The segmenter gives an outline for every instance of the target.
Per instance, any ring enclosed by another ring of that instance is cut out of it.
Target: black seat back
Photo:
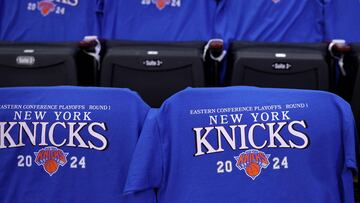
[[[52,43],[20,43],[2,42],[0,45],[0,87],[21,86],[42,86],[65,85],[78,85],[78,78],[76,59],[79,50],[75,44],[65,43],[64,44],[58,43],[50,44]]]
[[[351,103],[355,118],[357,123],[357,128],[360,136],[360,44],[352,44],[351,47],[352,47],[352,51],[349,57],[349,60],[347,60],[349,68],[347,69],[348,71],[348,80],[350,84],[353,84],[353,87],[347,89],[347,92],[352,92],[352,94],[350,98],[350,103]]]
[[[103,86],[129,88],[138,92],[143,99],[152,107],[159,107],[166,98],[179,91],[189,86],[198,87],[205,86],[204,66],[201,58],[202,54],[202,50],[205,43],[200,42],[196,43],[181,42],[176,43],[127,42],[113,41],[107,43],[107,52],[102,63],[100,81],[100,85]]]
[[[331,86],[330,81],[332,81],[333,74],[328,64],[327,55],[327,45],[322,43],[310,44],[284,43],[269,43],[247,42],[233,42],[230,48],[230,70],[227,79],[229,85],[245,85],[267,87],[273,87],[322,90],[330,90]]]

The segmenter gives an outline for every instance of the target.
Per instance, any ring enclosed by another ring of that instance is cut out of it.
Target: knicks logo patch
[[[270,164],[268,159],[270,156],[270,154],[266,154],[263,152],[258,150],[252,149],[244,152],[239,155],[234,157],[236,161],[237,161],[236,166],[239,170],[244,170],[246,175],[253,179],[253,180],[261,174],[261,170],[267,168],[269,164]]]
[[[152,1],[156,6],[159,10],[160,10],[164,9],[167,5],[171,3],[171,0],[152,0]]]
[[[143,5],[149,6],[149,5],[153,4],[160,10],[162,10],[168,6],[175,7],[180,7],[181,5],[181,0],[142,0],[141,3]]]
[[[43,166],[43,169],[51,176],[57,172],[59,167],[60,166],[64,166],[67,162],[67,158],[68,153],[66,153],[60,149],[59,149],[55,147],[46,147],[42,149],[41,148],[38,152],[34,152],[36,158],[35,159],[35,163],[39,166]]]
[[[43,0],[37,3],[37,8],[43,16],[46,16],[52,12],[55,11],[56,3],[55,5],[52,1],[48,0]]]

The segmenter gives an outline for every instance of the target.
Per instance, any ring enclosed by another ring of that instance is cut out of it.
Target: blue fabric
[[[0,18],[0,40],[13,41],[38,41],[42,42],[69,41],[78,41],[87,35],[100,35],[100,25],[98,9],[99,4],[101,3],[100,0],[44,0],[0,0]]]
[[[220,0],[216,20],[216,32],[217,36],[221,37],[227,42],[235,40],[250,41],[290,42],[323,42],[324,34],[323,26],[324,22],[323,11],[324,7],[322,1],[318,0],[258,0],[254,1],[244,0]]]
[[[227,88],[194,89],[189,88],[168,99],[159,110],[149,113],[145,123],[131,163],[125,192],[130,193],[151,188],[158,188],[158,203],[184,203],[203,203],[274,202],[312,202],[316,203],[343,202],[353,202],[352,170],[356,169],[354,124],[351,109],[348,103],[331,93],[315,91],[257,88],[251,87],[231,87]]]
[[[326,21],[325,25],[326,31],[326,40],[330,41],[333,39],[344,39],[348,42],[360,42],[360,0],[326,0],[325,15]]]
[[[205,40],[212,39],[216,6],[216,0],[141,0],[108,0],[104,2],[103,37],[107,39],[139,40],[142,41],[184,41]]]
[[[128,171],[129,164],[144,121],[149,108],[134,92],[123,89],[66,87],[35,88],[6,88],[0,89],[0,181],[0,202],[111,202],[132,203],[136,202],[149,203],[154,202],[155,196],[153,192],[147,191],[140,194],[124,196],[123,191]]]

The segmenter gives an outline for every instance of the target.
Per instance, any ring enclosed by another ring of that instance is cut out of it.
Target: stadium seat
[[[355,77],[353,91],[351,102],[352,108],[356,122],[357,129],[358,133],[358,141],[360,141],[360,44],[352,44],[352,47],[354,55],[353,54],[355,60],[353,64],[352,63],[354,70],[353,72]],[[355,188],[356,189],[355,193],[355,197],[356,197],[358,202],[360,200],[359,193],[360,184],[359,181],[359,176],[357,176],[357,184]],[[360,157],[358,157],[358,167],[360,163]]]
[[[78,50],[74,47],[62,46],[46,44],[32,43],[0,43],[0,86],[39,86],[62,85],[78,85],[76,63],[75,58]]]
[[[0,136],[0,169],[1,167],[0,182],[7,186],[0,189],[1,202],[23,202],[28,200],[34,202],[86,202],[90,203],[107,202],[137,203],[142,202],[155,203],[155,195],[153,191],[149,190],[140,194],[124,196],[123,191],[128,171],[129,164],[149,108],[140,98],[137,94],[129,90],[110,88],[76,87],[17,87],[15,88],[0,88],[0,128],[2,132]],[[46,190],[46,194],[39,192],[39,188]]]
[[[95,76],[95,70],[93,58],[81,52],[77,43],[28,43],[2,42],[0,45],[0,86],[4,87],[17,86],[43,86],[66,85],[89,85],[93,84]]]
[[[331,83],[332,79],[333,71],[329,68],[327,56],[327,45],[318,43],[301,44],[295,43],[278,43],[234,42],[230,48],[230,69],[228,73],[227,85],[243,85],[267,87],[274,87],[321,90],[330,90],[332,85]]]
[[[189,86],[198,87],[205,86],[205,76],[202,55],[203,48],[205,44],[201,42],[197,43],[156,43],[126,42],[115,41],[108,42],[107,49],[108,49],[103,61],[100,76],[100,86],[129,88],[138,92],[143,99],[152,107],[159,107],[166,98],[179,91]]]
[[[349,77],[348,81],[349,80],[353,86],[353,87],[348,89],[347,91],[352,93],[351,99],[350,102],[351,102],[355,118],[357,122],[357,128],[359,132],[359,137],[360,135],[360,44],[351,44],[352,50],[351,59],[347,62],[352,63],[348,65],[351,67],[349,73],[348,71]]]
[[[229,87],[225,88],[189,88],[174,95],[155,113],[148,114],[131,162],[125,191],[135,193],[147,188],[157,188],[159,202],[194,202],[198,203],[219,202],[229,203],[248,202],[294,202],[298,203],[311,202],[354,202],[354,197],[352,173],[356,168],[355,135],[353,117],[349,104],[339,97],[331,93],[323,91],[248,87]]]

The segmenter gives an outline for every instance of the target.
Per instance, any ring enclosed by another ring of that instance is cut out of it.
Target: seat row
[[[334,94],[322,91],[247,87],[199,88],[187,88],[167,99],[160,109],[150,109],[135,92],[122,88],[72,87],[26,87],[0,88],[0,181],[2,185],[0,192],[0,202],[68,202],[173,203],[262,202],[354,202],[352,173],[356,173],[356,142],[352,112],[348,103]]]
[[[232,40],[278,42],[322,42],[334,39],[344,39],[350,42],[360,42],[360,16],[359,12],[360,4],[359,0],[305,0],[301,1],[291,0],[259,0],[255,1],[239,0],[199,0],[195,1],[185,0],[88,0],[84,1],[76,0],[16,0],[10,1],[0,0],[0,40],[13,41],[40,41],[44,42],[73,41],[78,41],[89,35],[96,35],[104,39],[159,41],[165,41],[172,42],[176,41],[209,40],[213,38],[222,38],[226,43]]]
[[[0,43],[0,64],[1,74],[0,83],[1,87],[12,86],[41,86],[60,85],[101,86],[129,88],[138,92],[145,101],[152,107],[159,107],[166,98],[188,86],[199,87],[222,86],[221,81],[227,86],[240,85],[325,90],[337,93],[352,103],[355,114],[359,118],[359,94],[360,77],[359,70],[360,53],[358,44],[353,44],[349,47],[335,49],[333,45],[329,53],[327,43],[309,43],[305,44],[293,43],[271,43],[237,42],[232,43],[226,59],[218,60],[222,53],[222,44],[217,42],[211,43],[206,46],[206,42],[186,42],[178,43],[115,41],[108,41],[102,44],[102,50],[99,56],[94,58],[94,53],[98,44],[86,43],[22,43]],[[227,65],[225,77],[221,77],[224,60]]]

